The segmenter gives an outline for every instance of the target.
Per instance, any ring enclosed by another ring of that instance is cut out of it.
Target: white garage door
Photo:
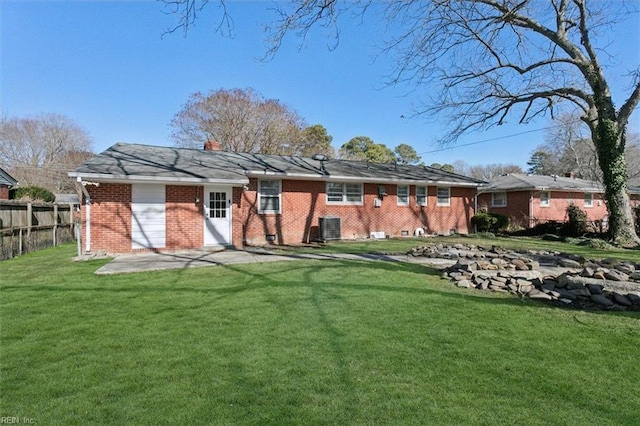
[[[165,186],[152,184],[132,184],[132,249],[149,248],[165,248],[165,224],[166,220],[165,209]]]

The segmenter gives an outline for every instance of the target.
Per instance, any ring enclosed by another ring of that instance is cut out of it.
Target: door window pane
[[[227,210],[227,197],[226,192],[210,192],[209,197],[209,217],[214,218],[226,218]]]

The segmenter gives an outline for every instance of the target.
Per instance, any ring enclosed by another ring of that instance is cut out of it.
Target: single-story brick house
[[[295,244],[336,238],[347,239],[421,234],[470,233],[476,193],[482,181],[424,166],[384,164],[330,159],[320,156],[309,158],[218,151],[216,144],[208,143],[203,150],[118,143],[85,163],[68,175],[76,178],[83,193],[81,213],[85,251],[105,251],[111,253],[152,250],[156,251],[201,248],[209,246],[233,246],[273,244]]]
[[[10,175],[4,170],[0,167],[0,200],[9,200],[9,190],[15,186],[19,183]]]
[[[640,186],[629,186],[628,190],[629,190],[630,203],[633,209],[634,208],[640,208]]]
[[[509,216],[511,222],[528,229],[538,224],[552,221],[563,222],[567,220],[566,210],[569,205],[574,204],[586,213],[589,221],[600,224],[606,221],[608,213],[604,198],[604,188],[600,183],[592,181],[575,178],[571,176],[550,176],[519,174],[508,174],[494,179],[480,189],[478,195],[478,209]]]

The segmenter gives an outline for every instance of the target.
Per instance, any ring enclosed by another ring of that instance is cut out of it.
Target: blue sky
[[[337,148],[353,137],[363,135],[392,148],[403,142],[413,146],[426,164],[447,163],[462,160],[471,165],[493,163],[518,164],[524,168],[534,148],[544,141],[544,131],[536,131],[552,124],[546,118],[526,126],[508,125],[488,131],[469,133],[450,149],[440,150],[435,140],[443,134],[444,128],[436,121],[410,117],[419,94],[408,92],[408,87],[386,87],[384,82],[392,64],[386,57],[374,58],[378,29],[373,23],[343,25],[339,47],[331,52],[327,48],[328,39],[322,31],[315,31],[302,50],[298,50],[298,40],[288,39],[273,60],[264,64],[256,60],[266,49],[262,24],[269,21],[269,2],[229,2],[229,9],[235,24],[235,37],[223,38],[213,30],[217,22],[215,3],[209,6],[185,39],[180,32],[162,37],[164,30],[175,24],[175,17],[164,13],[161,4],[154,1],[22,1],[0,0],[0,107],[3,115],[19,117],[51,112],[66,115],[88,131],[94,141],[94,151],[99,152],[118,142],[171,145],[169,123],[192,92],[251,87],[267,98],[277,99],[294,109],[311,124],[324,124]],[[636,13],[610,37],[624,42],[607,48],[619,67],[607,73],[615,79],[614,98],[621,102],[630,89],[618,86],[618,77],[640,63],[640,18]],[[640,132],[639,114],[637,110],[632,119],[631,132]]]

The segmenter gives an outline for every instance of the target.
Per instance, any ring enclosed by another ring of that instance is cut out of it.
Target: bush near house
[[[587,213],[574,204],[570,204],[566,210],[568,221],[563,225],[562,230],[562,235],[570,237],[577,237],[581,236],[585,234],[589,231],[587,223]]]
[[[517,236],[539,236],[549,240],[562,240],[563,238],[580,237],[587,235],[594,236],[598,236],[597,230],[590,226],[587,213],[572,203],[566,208],[567,222],[552,221],[548,221],[536,224],[534,227],[517,231],[511,234]],[[636,211],[636,218],[637,218],[640,211]],[[636,227],[638,227],[638,221],[636,221]]]
[[[11,191],[11,197],[9,198],[20,200],[38,201],[47,202],[53,202],[55,199],[55,195],[51,192],[45,188],[40,187],[36,186],[29,186],[17,188]]]
[[[476,228],[477,232],[499,232],[504,230],[508,227],[509,223],[509,218],[503,214],[484,212],[480,212],[472,217],[471,222]]]

